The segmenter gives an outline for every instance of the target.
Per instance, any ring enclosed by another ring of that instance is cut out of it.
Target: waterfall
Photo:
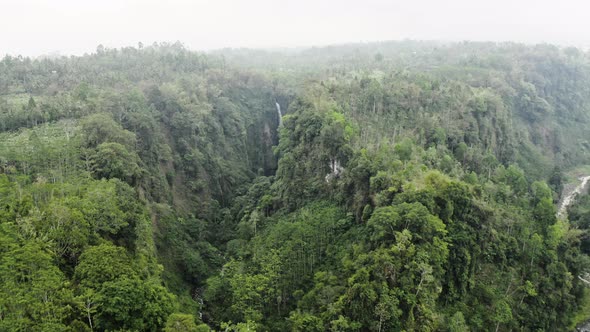
[[[276,100],[275,103],[278,114],[279,120],[279,125],[277,126],[282,127],[283,122],[282,121],[282,114],[280,105]]]
[[[329,165],[331,172],[327,174],[325,178],[326,182],[330,182],[331,179],[339,178],[340,174],[344,171],[344,168],[340,165],[340,161],[336,158],[332,158],[330,161]]]

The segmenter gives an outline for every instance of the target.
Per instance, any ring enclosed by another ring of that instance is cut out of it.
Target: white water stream
[[[281,108],[279,103],[275,101],[276,108],[278,113],[279,121],[279,127],[282,127],[283,124],[282,119],[282,115]]]

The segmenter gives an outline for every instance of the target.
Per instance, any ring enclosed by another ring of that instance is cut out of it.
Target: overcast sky
[[[435,40],[517,41],[531,43],[545,42],[581,46],[590,46],[590,1],[586,0],[374,0],[104,0],[0,0],[0,54],[18,54],[34,56],[58,51],[62,54],[81,54],[94,51],[99,44],[109,47],[134,46],[140,41],[147,45],[157,41],[181,41],[190,49],[205,50],[226,47],[289,47],[334,44],[352,42],[410,39]]]

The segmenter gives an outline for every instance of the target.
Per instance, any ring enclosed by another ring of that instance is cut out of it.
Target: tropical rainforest
[[[590,292],[583,277],[590,269],[590,196],[580,196],[565,215],[557,217],[557,208],[571,171],[590,164],[590,53],[575,48],[509,43],[449,43],[401,41],[286,50],[225,49],[206,53],[192,52],[178,42],[112,49],[101,46],[85,56],[38,58],[7,56],[0,61],[0,331],[567,331],[590,317]]]

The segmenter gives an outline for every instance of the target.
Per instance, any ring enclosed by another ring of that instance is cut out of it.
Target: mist
[[[170,42],[180,41],[192,50],[207,50],[229,47],[268,48],[310,46],[346,43],[405,39],[455,41],[511,41],[529,43],[547,43],[585,47],[590,44],[590,21],[586,19],[590,5],[583,1],[529,1],[475,1],[465,0],[437,1],[433,0],[399,1],[370,0],[364,1],[309,0],[291,1],[256,0],[250,1],[222,0],[174,0],[166,1],[114,0],[92,1],[61,0],[57,1],[25,0],[20,1],[3,1],[0,14],[0,54],[35,56],[52,53],[80,55],[94,51],[99,43],[110,48],[165,41]]]

